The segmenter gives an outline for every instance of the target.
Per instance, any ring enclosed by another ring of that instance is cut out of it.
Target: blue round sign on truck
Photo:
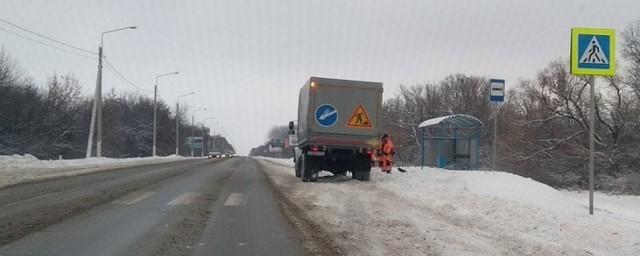
[[[337,122],[338,118],[338,112],[335,107],[329,104],[323,104],[319,106],[318,107],[315,112],[315,118],[317,123],[322,127],[330,127],[334,126]]]

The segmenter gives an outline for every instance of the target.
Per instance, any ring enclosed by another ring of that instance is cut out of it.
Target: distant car
[[[208,159],[220,158],[222,157],[222,153],[220,152],[209,152],[208,157]]]

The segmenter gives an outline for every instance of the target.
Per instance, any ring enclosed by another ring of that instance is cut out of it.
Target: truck
[[[383,84],[379,82],[356,81],[317,77],[311,77],[302,87],[299,92],[297,125],[289,121],[289,133],[295,137],[296,143],[294,153],[295,175],[301,178],[303,182],[316,182],[320,171],[327,171],[337,175],[345,175],[350,172],[352,178],[365,181],[370,179],[371,161],[371,155],[378,146],[381,127],[381,116]]]

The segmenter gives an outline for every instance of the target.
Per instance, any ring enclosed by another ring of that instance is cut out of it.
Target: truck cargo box
[[[380,132],[380,121],[383,87],[382,83],[311,77],[300,90],[298,113],[298,142],[301,147],[308,145],[316,145],[334,148],[346,147],[351,148],[370,148],[377,145]]]

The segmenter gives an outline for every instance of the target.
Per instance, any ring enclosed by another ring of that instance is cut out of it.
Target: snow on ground
[[[185,160],[185,157],[172,155],[165,157],[152,157],[130,158],[97,158],[83,159],[61,160],[40,160],[31,155],[0,155],[0,187],[2,187],[27,181],[37,179],[41,179],[60,176],[69,176],[98,171],[124,167]]]
[[[477,171],[451,171],[434,168],[407,168],[407,173],[392,172],[389,176],[374,169],[370,182],[353,181],[348,177],[324,177],[316,183],[303,183],[294,176],[292,160],[259,158],[275,184],[314,220],[323,225],[349,255],[640,255],[640,196],[617,197],[598,193],[596,197],[596,211],[594,216],[587,215],[588,193],[559,191],[541,183],[509,173]]]

